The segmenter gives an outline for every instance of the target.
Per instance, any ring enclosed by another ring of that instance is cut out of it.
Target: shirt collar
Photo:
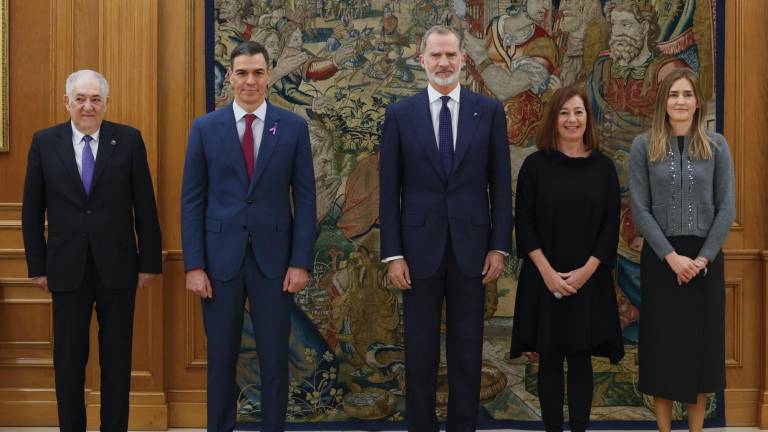
[[[437,90],[430,84],[428,84],[427,91],[430,104],[440,99],[444,95]],[[457,103],[459,103],[461,90],[461,85],[457,85],[448,95],[451,99]]]
[[[73,121],[70,121],[72,131],[73,139],[74,143],[79,143],[83,140],[84,134],[78,130]],[[93,138],[93,141],[98,142],[99,132],[100,134],[100,129],[95,132],[89,135]]]
[[[233,101],[233,109],[236,122],[240,121],[248,112],[240,106],[238,105],[236,101]],[[252,112],[258,118],[264,122],[266,117],[267,105],[266,99],[256,110]]]

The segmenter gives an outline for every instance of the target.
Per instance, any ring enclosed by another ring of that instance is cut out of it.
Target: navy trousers
[[[412,289],[403,291],[405,329],[406,387],[406,417],[409,431],[437,432],[439,427],[435,412],[436,396],[436,381],[440,358],[440,330],[442,303],[446,300],[446,352],[448,371],[449,395],[447,431],[475,431],[478,417],[483,336],[484,288],[481,282],[482,278],[465,276],[459,269],[451,243],[448,238],[443,259],[437,272],[429,278],[412,280]]]
[[[260,365],[261,385],[262,431],[284,431],[288,397],[288,349],[290,330],[290,307],[293,301],[293,295],[282,291],[283,278],[277,279],[268,278],[261,272],[249,247],[240,270],[233,279],[226,281],[212,280],[213,298],[202,300],[205,330],[207,338],[208,363],[207,396],[208,432],[232,431],[236,423],[236,409],[239,389],[236,383],[236,368],[240,349],[246,297],[249,301],[250,312]]]

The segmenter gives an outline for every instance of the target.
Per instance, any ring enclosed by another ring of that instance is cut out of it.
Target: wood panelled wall
[[[56,416],[52,361],[51,300],[27,281],[20,227],[20,212],[26,156],[33,131],[68,119],[63,104],[64,80],[71,71],[88,67],[102,71],[111,83],[108,119],[134,125],[143,131],[157,195],[163,233],[164,277],[138,295],[135,323],[130,427],[144,430],[205,425],[206,350],[199,301],[185,292],[179,224],[179,196],[187,131],[193,118],[204,113],[204,13],[202,0],[10,0],[10,153],[0,154],[0,425],[56,425]],[[768,133],[768,83],[768,40],[763,33],[768,17],[768,2],[761,0],[730,0],[726,3],[725,134],[732,147],[737,173],[737,220],[726,244],[727,373],[726,414],[727,424],[768,426],[768,223],[768,147],[763,142]],[[90,427],[98,427],[98,388],[97,351],[92,348],[86,390]]]

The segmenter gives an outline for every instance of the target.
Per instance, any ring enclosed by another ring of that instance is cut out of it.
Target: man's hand
[[[152,283],[155,278],[156,274],[146,273],[139,273],[138,276],[137,289],[139,289],[143,287],[147,287]]]
[[[482,281],[483,285],[494,281],[500,277],[504,269],[504,256],[500,253],[496,251],[489,251],[486,256],[483,268],[482,275],[485,275]]]
[[[303,268],[293,267],[289,267],[286,274],[283,284],[283,292],[296,293],[304,289],[308,283],[309,279],[307,270]]]
[[[45,276],[38,276],[40,277],[36,277],[32,278],[32,282],[46,294],[50,293],[48,286],[47,277]]]
[[[408,266],[405,259],[400,258],[389,262],[387,276],[390,283],[399,289],[403,290],[412,288],[410,275]]]
[[[187,272],[186,275],[186,288],[202,298],[212,298],[212,289],[210,281],[206,273],[203,269],[195,269]]]

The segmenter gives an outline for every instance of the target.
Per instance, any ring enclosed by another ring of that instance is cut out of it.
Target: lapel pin
[[[273,136],[277,134],[278,128],[278,124],[276,121],[271,128],[269,130]]]
[[[473,115],[475,117],[476,117],[480,114],[478,112],[474,112]]]
[[[110,145],[115,146],[116,146],[117,142],[115,139],[113,139],[110,141]]]

